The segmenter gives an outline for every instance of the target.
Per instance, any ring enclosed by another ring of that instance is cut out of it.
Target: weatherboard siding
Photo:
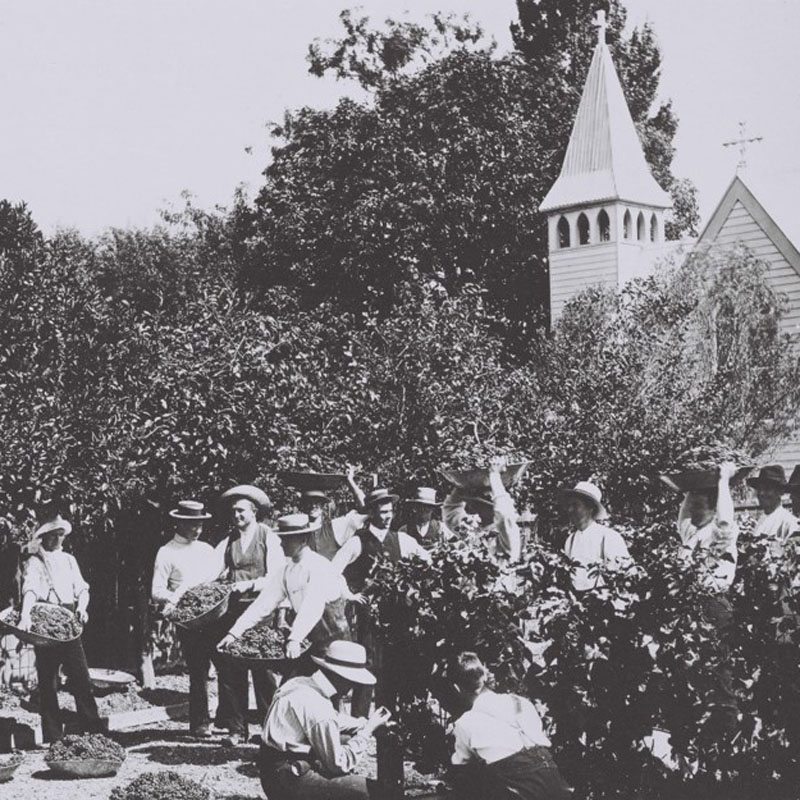
[[[611,242],[598,245],[585,245],[567,248],[550,253],[550,289],[551,313],[553,322],[559,317],[566,302],[572,297],[589,287],[601,285],[616,288],[618,277],[617,250],[616,243]]]

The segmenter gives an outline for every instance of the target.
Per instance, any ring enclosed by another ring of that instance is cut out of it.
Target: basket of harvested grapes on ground
[[[48,768],[57,775],[77,778],[89,778],[115,776],[127,755],[125,749],[115,742],[102,734],[89,734],[87,735],[68,735],[58,741],[51,744],[45,758]]]
[[[23,753],[14,752],[13,753],[0,755],[0,783],[4,783],[11,780],[15,771],[16,771],[24,759]]]
[[[295,661],[286,658],[285,654],[287,634],[274,629],[267,624],[256,626],[247,630],[226,649],[220,651],[223,656],[240,664],[252,667],[266,667],[272,670],[279,671],[290,668],[294,665]],[[306,652],[312,644],[306,639],[302,644],[302,654]]]
[[[722,444],[713,444],[693,448],[682,453],[676,460],[674,471],[659,476],[662,482],[674,491],[683,492],[712,490],[717,488],[719,480],[719,465],[724,462],[731,462],[738,465],[747,464],[750,460],[745,453]],[[752,466],[740,466],[730,481],[732,486],[741,482],[752,470]]]
[[[209,582],[191,588],[182,595],[174,609],[167,617],[169,621],[182,628],[192,630],[204,627],[222,618],[227,611],[230,599],[231,590],[229,585],[218,582]]]
[[[194,781],[181,776],[173,770],[159,772],[149,772],[141,774],[124,787],[115,787],[110,796],[110,800],[167,800],[171,798],[180,798],[180,800],[211,800],[211,793],[209,789]]]
[[[29,630],[23,630],[18,627],[21,613],[10,607],[0,613],[0,629],[10,633],[22,641],[33,645],[42,647],[58,645],[74,641],[80,637],[82,632],[82,626],[75,614],[68,609],[54,604],[44,603],[35,603],[31,611],[31,625]]]

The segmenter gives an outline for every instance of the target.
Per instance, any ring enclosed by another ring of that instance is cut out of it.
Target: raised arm
[[[489,479],[494,510],[494,521],[498,534],[498,543],[502,552],[509,557],[512,562],[519,560],[521,553],[521,536],[517,520],[517,514],[513,500],[503,484],[501,474],[506,464],[505,458],[495,457],[490,463]]]
[[[734,505],[730,489],[730,481],[736,473],[737,469],[736,465],[731,462],[723,462],[719,468],[718,496],[717,505],[717,520],[718,524],[724,524],[733,525],[735,518]]]
[[[348,464],[346,476],[348,486],[358,505],[358,508],[362,508],[365,497],[365,495],[358,485],[355,480],[355,467]]]

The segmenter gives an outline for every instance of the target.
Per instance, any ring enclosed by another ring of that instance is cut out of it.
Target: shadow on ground
[[[222,747],[218,743],[206,745],[186,745],[178,743],[173,745],[167,744],[157,744],[139,748],[134,752],[147,755],[150,761],[166,765],[181,765],[190,764],[206,766],[221,765],[238,761],[249,761],[255,757],[255,748],[246,746],[238,747]]]

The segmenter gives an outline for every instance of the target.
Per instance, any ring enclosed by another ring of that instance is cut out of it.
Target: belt
[[[288,751],[280,751],[262,742],[260,749],[260,758],[263,765],[272,768],[276,768],[285,763],[292,763],[300,761],[310,761],[312,757],[311,753],[300,753]]]

